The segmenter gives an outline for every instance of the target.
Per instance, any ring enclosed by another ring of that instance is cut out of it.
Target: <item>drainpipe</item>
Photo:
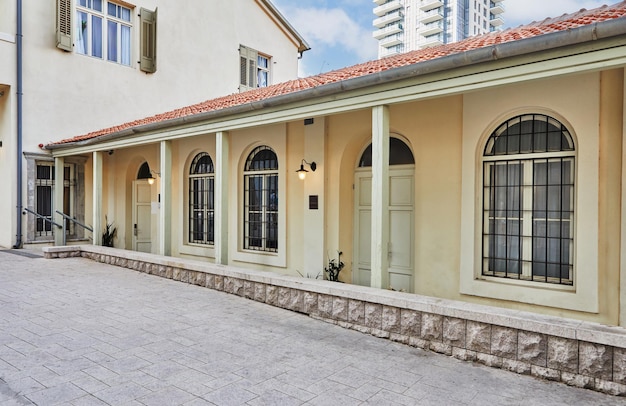
[[[23,76],[22,67],[22,58],[23,54],[22,41],[22,0],[17,0],[17,32],[16,36],[17,52],[17,206],[17,216],[16,214],[17,223],[16,242],[13,248],[22,248],[22,205],[23,201],[22,196],[22,144],[22,127],[23,121],[22,98],[23,94],[22,83]]]

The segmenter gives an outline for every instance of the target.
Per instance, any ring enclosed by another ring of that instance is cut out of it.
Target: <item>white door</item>
[[[414,237],[414,168],[405,168],[390,167],[389,174],[390,178],[389,215],[390,239],[388,249],[389,275],[389,286],[383,287],[409,292],[413,292],[413,281],[414,257],[413,253]],[[358,170],[355,175],[355,242],[354,252],[356,265],[354,270],[353,283],[370,287],[371,273],[371,189],[372,179],[371,170]]]
[[[132,242],[133,250],[137,251],[151,253],[151,185],[145,180],[137,180],[133,182],[133,237]]]

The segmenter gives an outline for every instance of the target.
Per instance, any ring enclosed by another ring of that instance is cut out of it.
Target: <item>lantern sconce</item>
[[[312,172],[315,172],[317,166],[315,162],[314,161],[310,163],[303,159],[299,169],[295,172],[297,173],[300,180],[304,180],[306,177],[306,175],[309,171],[303,168],[305,164],[309,166]]]
[[[151,175],[150,178],[147,179],[149,184],[149,185],[153,185],[155,182],[155,177],[152,176],[153,173],[159,177],[160,177],[160,173],[153,170],[150,170]]]

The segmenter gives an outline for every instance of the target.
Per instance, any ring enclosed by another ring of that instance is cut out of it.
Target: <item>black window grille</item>
[[[212,159],[208,154],[203,152],[196,155],[190,167],[189,176],[189,218],[188,220],[189,234],[188,238],[190,243],[214,245],[214,167]]]
[[[518,116],[509,120],[496,129],[489,138],[483,155],[483,238],[482,275],[568,285],[573,285],[573,246],[575,157],[573,140],[568,130],[554,118],[538,114]]]
[[[243,248],[250,250],[272,252],[277,252],[278,247],[278,160],[275,152],[266,146],[261,146],[254,149],[248,157],[244,169],[244,225]]]
[[[398,138],[390,137],[389,142],[389,165],[403,165],[414,164],[414,157],[408,145]],[[359,162],[359,167],[372,167],[372,144],[370,144],[363,153]]]

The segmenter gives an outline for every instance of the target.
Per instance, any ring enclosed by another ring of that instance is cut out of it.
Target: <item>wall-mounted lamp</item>
[[[159,177],[160,177],[160,173],[153,170],[150,170],[151,176],[148,178],[147,179],[149,184],[152,185],[153,185],[155,181],[155,177],[152,176],[153,173]]]
[[[310,165],[309,166],[312,172],[315,172],[317,166],[315,162],[308,163],[308,162],[303,159],[302,158],[302,162],[300,166],[300,169],[295,172],[299,175],[299,179],[304,180],[308,171],[309,170],[304,169],[304,164]]]

